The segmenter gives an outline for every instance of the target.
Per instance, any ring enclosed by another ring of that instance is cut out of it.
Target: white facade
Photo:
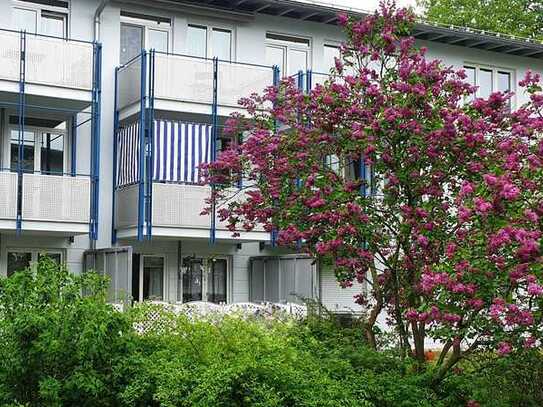
[[[258,90],[273,78],[273,72],[262,67],[276,62],[291,74],[300,69],[326,73],[330,66],[329,47],[338,45],[343,39],[341,28],[325,22],[333,19],[323,17],[323,22],[307,21],[320,13],[331,13],[320,5],[305,4],[300,18],[287,17],[296,7],[271,15],[264,12],[291,2],[253,0],[230,3],[261,3],[260,12],[231,11],[197,2],[133,1],[124,2],[89,0],[46,1],[0,0],[0,29],[21,29],[20,9],[35,11],[37,31],[57,29],[58,20],[45,21],[51,10],[55,18],[62,14],[66,37],[90,42],[82,43],[28,36],[27,55],[41,55],[27,62],[26,104],[63,108],[72,113],[26,108],[26,116],[65,122],[65,129],[44,128],[43,122],[27,123],[26,128],[34,131],[34,174],[23,175],[24,193],[21,234],[16,234],[17,178],[9,169],[12,164],[11,129],[16,133],[19,126],[15,120],[19,101],[19,33],[0,31],[0,98],[2,133],[0,150],[0,211],[0,273],[6,275],[9,261],[35,261],[40,252],[56,254],[77,274],[83,270],[85,250],[112,248],[112,220],[117,230],[116,247],[132,247],[132,275],[133,295],[174,302],[182,300],[190,262],[193,287],[205,300],[206,292],[218,301],[241,302],[250,300],[249,270],[251,257],[281,255],[280,251],[264,243],[269,239],[265,232],[253,232],[236,241],[218,224],[216,245],[209,245],[209,224],[197,217],[196,203],[201,202],[202,187],[160,183],[153,184],[153,238],[149,241],[137,241],[137,186],[117,191],[117,216],[112,209],[114,160],[115,70],[134,45],[129,39],[141,34],[144,47],[153,46],[169,53],[198,55],[208,58],[218,55],[235,62],[255,64],[259,67],[223,63],[222,92],[218,108],[219,122],[236,109],[231,102],[258,85]],[[163,119],[211,122],[212,105],[209,93],[202,94],[197,87],[209,82],[211,61],[156,53],[155,90],[155,114]],[[476,42],[455,41],[469,46],[441,44],[435,41],[421,39],[420,44],[429,48],[428,55],[456,68],[468,66],[483,72],[492,71],[494,88],[498,87],[497,74],[508,73],[512,85],[517,83],[529,69],[543,74],[543,50],[529,51],[536,45],[526,44],[528,57],[506,54],[515,48],[506,45],[495,52],[472,48]],[[102,44],[98,214],[99,220],[97,241],[88,238],[91,185],[87,175],[91,170],[91,125],[84,122],[92,101],[92,43],[95,39]],[[358,310],[351,298],[361,287],[340,290],[331,271],[322,270],[319,276],[321,301],[333,311]],[[42,161],[50,160],[43,150],[44,136],[52,132],[64,139],[62,159],[52,158],[65,174],[75,170],[75,175],[44,175]],[[119,109],[119,120],[124,123],[135,117],[140,107],[135,100]],[[77,137],[71,137],[73,111],[79,111]],[[125,84],[125,92],[137,92],[139,76]],[[527,100],[524,94],[518,92],[512,104],[519,106]],[[95,21],[96,9],[105,4]],[[197,92],[191,99],[186,92]],[[73,165],[74,150],[77,163]]]

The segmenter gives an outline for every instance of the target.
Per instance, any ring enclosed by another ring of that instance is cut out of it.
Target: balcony
[[[242,97],[246,97],[255,92],[261,94],[266,87],[273,85],[274,79],[274,67],[260,65],[217,60],[181,55],[160,53],[154,51],[144,52],[117,69],[117,109],[120,121],[139,112],[142,106],[142,98],[156,110],[208,115],[212,114],[212,106],[216,100],[217,115],[226,116],[240,109],[237,101]]]
[[[172,184],[153,182],[152,188],[151,221],[153,238],[166,238],[209,239],[212,226],[211,215],[200,215],[206,205],[205,201],[210,195],[211,190],[209,186],[182,184],[170,183]],[[119,188],[116,192],[116,210],[115,214],[117,231],[117,237],[121,239],[136,239],[138,235],[138,219],[139,185],[135,184]],[[217,240],[222,241],[240,242],[255,241],[267,241],[271,237],[262,228],[249,232],[240,231],[240,237],[233,237],[232,232],[227,229],[226,222],[220,222],[217,215],[215,225],[215,235]]]
[[[20,91],[19,83],[24,81],[24,91],[30,105],[45,98],[53,100],[51,106],[55,107],[55,100],[70,101],[70,108],[80,109],[91,103],[94,83],[94,71],[97,64],[96,52],[97,44],[81,41],[6,30],[0,30],[0,94],[4,101],[17,102],[17,95]]]
[[[89,177],[76,176],[49,175],[26,173],[22,175],[22,194],[18,194],[18,181],[19,173],[7,172],[0,172],[0,230],[7,232],[17,230],[17,220],[18,196],[20,199],[22,232],[43,233],[58,235],[70,236],[89,233],[91,184]]]

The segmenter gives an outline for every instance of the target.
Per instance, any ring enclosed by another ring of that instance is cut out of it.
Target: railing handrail
[[[0,28],[0,32],[8,32],[18,34],[22,34],[24,33],[28,36],[40,37],[53,39],[62,40],[68,42],[74,42],[93,45],[97,43],[94,41],[83,40],[67,37],[62,37],[45,34],[37,33],[32,32],[24,30],[17,30],[4,28]]]
[[[142,52],[147,52],[154,51],[155,54],[168,56],[181,57],[212,62],[216,59],[220,63],[224,63],[236,65],[249,66],[264,68],[268,69],[273,70],[274,67],[269,65],[259,64],[247,62],[232,61],[215,58],[204,57],[186,54],[169,52],[157,51],[153,49],[150,50],[146,49],[141,49]],[[126,62],[118,66],[118,70],[124,68],[135,60],[141,56],[141,52],[135,56]]]
[[[80,177],[86,177],[90,178],[91,176],[90,174],[82,173],[77,173],[73,174],[69,172],[49,172],[38,170],[22,170],[23,175],[28,174],[35,175],[58,176],[62,176],[67,178]],[[8,168],[4,167],[0,167],[0,172],[9,172],[17,175],[18,173],[16,169]]]

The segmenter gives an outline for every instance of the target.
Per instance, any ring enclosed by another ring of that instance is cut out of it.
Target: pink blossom
[[[502,356],[506,355],[512,352],[512,348],[510,343],[503,341],[498,344],[498,350],[497,348],[498,353]]]
[[[539,297],[543,295],[543,286],[540,285],[535,283],[530,283],[529,285],[528,283],[527,291],[530,296],[534,296]]]

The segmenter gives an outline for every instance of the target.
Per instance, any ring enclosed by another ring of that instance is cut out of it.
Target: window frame
[[[231,303],[232,299],[232,284],[233,280],[232,273],[232,268],[231,257],[224,255],[220,255],[216,256],[198,256],[193,259],[202,261],[202,302],[207,302],[208,288],[208,276],[211,266],[213,260],[224,260],[226,264],[226,304]],[[179,264],[176,285],[176,303],[183,304],[183,277],[185,273],[185,268],[183,264]],[[179,261],[183,262],[183,255]]]
[[[166,301],[167,293],[167,289],[166,285],[167,279],[167,256],[162,254],[140,254],[139,259],[139,298],[136,300],[140,303],[147,300],[150,301],[157,301],[162,302]],[[144,284],[144,258],[163,258],[163,271],[162,300],[153,300],[143,299],[144,293],[143,294]]]
[[[230,60],[225,62],[236,62],[235,41],[235,28],[233,25],[212,23],[207,22],[196,19],[192,20],[192,19],[187,22],[187,29],[185,35],[185,40],[189,37],[188,36],[188,28],[191,27],[206,28],[206,43],[205,58],[208,59],[214,58],[213,49],[213,30],[226,31],[230,32]],[[187,43],[187,41],[185,41],[185,48],[185,55],[194,56],[189,54]]]
[[[475,84],[478,88],[474,95],[475,98],[481,97],[480,95],[479,76],[481,70],[492,71],[492,88],[490,93],[498,91],[498,73],[506,73],[510,75],[510,90],[513,94],[510,100],[511,104],[511,109],[514,109],[516,105],[516,100],[517,94],[516,89],[517,85],[516,80],[516,69],[500,66],[495,66],[484,64],[476,63],[468,61],[464,61],[462,69],[471,68],[475,70]]]
[[[168,36],[167,45],[167,51],[156,51],[159,52],[163,52],[167,54],[171,54],[173,49],[173,23],[171,18],[151,15],[139,15],[125,11],[128,14],[133,14],[131,15],[122,15],[123,11],[121,11],[120,22],[119,29],[120,27],[120,32],[123,25],[141,28],[143,29],[143,40],[142,49],[150,50],[149,45],[149,33],[151,30],[156,31],[166,32]],[[169,26],[165,21],[161,24],[160,20],[169,20]],[[121,49],[119,49],[119,61],[120,63]],[[121,42],[121,33],[118,41]]]
[[[283,72],[283,67],[279,67],[281,71],[281,77],[289,76],[290,66],[289,50],[298,51],[303,51],[307,53],[307,64],[306,69],[311,71],[313,64],[313,42],[312,38],[304,35],[291,34],[273,31],[267,31],[265,35],[265,44],[266,50],[268,47],[275,48],[280,48],[284,50],[283,55],[283,64],[286,66]],[[285,37],[285,38],[298,39],[303,40],[299,42],[270,38],[269,35],[273,35]],[[292,75],[296,75],[295,71]]]
[[[34,168],[33,173],[37,174],[63,176],[67,174],[70,165],[72,144],[71,146],[71,124],[70,119],[63,120],[66,124],[66,129],[57,129],[45,127],[28,125],[24,126],[25,131],[31,131],[35,133],[34,148]],[[41,148],[43,137],[43,133],[53,133],[62,134],[64,138],[63,163],[63,174],[57,173],[48,174],[41,171]],[[6,111],[4,119],[5,126],[3,134],[5,134],[3,148],[4,152],[3,161],[7,164],[2,166],[7,169],[11,169],[11,130],[18,131],[19,129],[18,125],[9,123],[9,117],[18,115],[16,111]],[[42,118],[42,115],[26,115],[30,117]],[[60,117],[58,120],[62,120]]]
[[[7,276],[8,274],[8,259],[9,253],[31,253],[30,268],[36,267],[38,260],[39,254],[59,254],[60,258],[61,264],[64,264],[66,260],[65,249],[57,248],[46,248],[26,247],[17,246],[13,247],[5,247],[4,252],[5,253],[4,258],[6,259],[2,275]]]
[[[69,38],[70,28],[69,24],[70,20],[71,2],[66,0],[68,4],[66,8],[58,6],[46,5],[29,1],[11,0],[11,10],[17,9],[30,10],[36,12],[36,30],[35,34],[48,35],[43,33],[41,29],[42,23],[43,13],[53,15],[62,16],[64,21],[64,34],[61,38],[65,39]],[[13,28],[17,30],[17,26]],[[13,23],[14,25],[14,18]]]

